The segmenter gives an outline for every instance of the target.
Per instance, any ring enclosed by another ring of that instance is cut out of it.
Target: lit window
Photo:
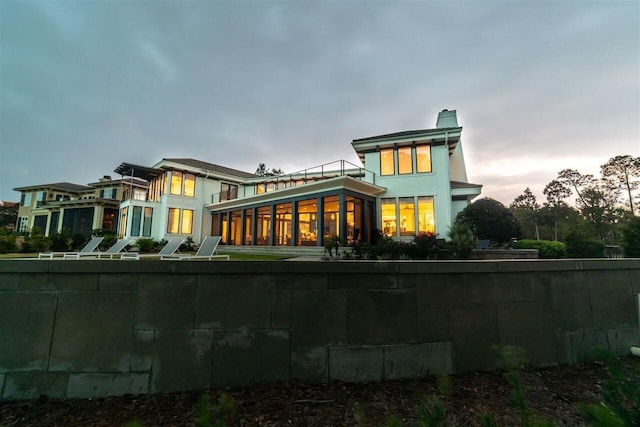
[[[182,173],[175,171],[174,170],[171,174],[170,187],[170,194],[173,195],[181,195],[182,189]]]
[[[120,230],[120,234],[121,236],[125,236],[126,235],[127,221],[127,216],[128,208],[124,206],[121,210]]]
[[[411,236],[415,235],[415,210],[414,201],[413,197],[405,197],[399,199],[400,225],[400,236]]]
[[[396,209],[396,202],[394,198],[382,198],[381,201],[381,215],[383,231],[384,235],[391,236],[396,236],[396,226],[397,222]]]
[[[417,172],[420,173],[431,172],[432,170],[431,160],[430,145],[421,145],[416,147]]]
[[[412,147],[402,147],[398,149],[398,168],[400,174],[409,174],[413,173],[412,156]]]
[[[421,196],[423,197],[418,197],[418,230],[419,234],[424,234],[426,233],[435,234],[434,198],[432,197]]]
[[[194,197],[195,195],[195,175],[186,173],[184,175],[184,191],[183,195],[186,197]]]
[[[182,216],[181,233],[184,234],[189,234],[192,232],[193,218],[193,210],[188,210],[184,209],[186,210],[182,210]]]
[[[169,208],[167,224],[167,233],[177,234],[179,230],[180,210],[176,208]]]
[[[381,171],[381,175],[391,175],[395,174],[394,161],[394,149],[385,149],[380,151]]]

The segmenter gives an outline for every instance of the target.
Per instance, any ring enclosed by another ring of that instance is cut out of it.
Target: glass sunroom
[[[384,192],[385,188],[348,176],[340,176],[334,178],[248,197],[224,201],[206,206],[211,210],[211,235],[221,235],[223,244],[233,245],[296,246],[323,246],[324,240],[333,236],[338,236],[348,243],[357,242],[368,242],[373,238],[376,226],[376,196]]]

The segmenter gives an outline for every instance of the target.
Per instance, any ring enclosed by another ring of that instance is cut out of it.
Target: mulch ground
[[[32,401],[0,402],[0,426],[122,426],[135,420],[145,426],[193,426],[197,416],[194,408],[201,395],[207,395],[215,405],[223,393],[230,395],[237,406],[227,425],[241,426],[362,426],[397,425],[390,422],[391,416],[405,425],[412,425],[416,422],[418,401],[436,398],[445,403],[447,425],[460,426],[480,426],[482,414],[490,414],[499,426],[521,426],[520,412],[510,402],[511,387],[500,371],[450,375],[447,388],[442,386],[442,381],[432,377],[422,379],[353,384],[349,383],[313,384],[290,381],[267,385],[257,385],[202,392],[175,393],[90,399],[75,399],[59,400],[43,398]],[[528,404],[535,416],[562,426],[575,426],[588,425],[579,406],[582,403],[599,403],[608,377],[606,365],[599,363],[584,364],[536,369],[525,368],[520,371],[521,383],[525,386]],[[620,359],[640,386],[640,358],[625,357]]]

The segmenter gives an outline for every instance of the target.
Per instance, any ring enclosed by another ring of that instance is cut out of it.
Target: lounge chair
[[[81,253],[84,254],[90,253],[94,253],[104,238],[105,237],[94,237],[78,252],[49,252],[39,253],[38,258],[41,259],[53,259],[58,257],[61,259]]]
[[[123,255],[123,251],[132,241],[132,239],[120,239],[104,252],[77,253],[73,254],[66,254],[63,259],[71,259],[94,258],[99,258],[97,259],[106,258],[112,259],[115,257],[120,257]]]
[[[138,260],[141,258],[147,258],[152,257],[161,258],[161,259],[165,256],[174,255],[185,240],[184,238],[178,238],[174,239],[170,239],[165,245],[158,253],[152,254],[140,254],[137,252],[133,252],[123,253],[119,259],[126,260]]]
[[[174,255],[164,256],[160,259],[166,260],[170,259],[185,260],[194,260],[203,259],[210,260],[218,258],[223,258],[229,261],[229,255],[214,255],[221,238],[220,236],[205,236],[204,240],[201,243],[199,248],[195,255],[184,255],[180,254]]]

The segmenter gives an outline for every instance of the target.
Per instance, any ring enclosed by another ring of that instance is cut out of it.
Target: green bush
[[[43,252],[48,250],[51,245],[51,240],[47,237],[44,236],[42,232],[38,227],[34,227],[31,231],[29,235],[25,236],[20,249],[20,252],[25,253],[30,253]]]
[[[640,217],[633,217],[622,229],[622,245],[624,252],[625,257],[640,257]]]
[[[535,240],[525,239],[516,242],[513,246],[514,249],[537,249],[539,252],[539,258],[546,259],[557,259],[564,258],[566,255],[565,245],[561,242],[542,240]]]
[[[5,236],[0,236],[0,253],[12,253],[16,252],[17,248],[16,241],[16,236],[14,235],[7,235]]]
[[[153,239],[147,238],[140,238],[136,240],[136,247],[137,245],[139,251],[142,252],[152,252],[154,251],[156,247],[156,243]]]
[[[455,223],[450,229],[448,235],[451,240],[448,244],[455,258],[462,259],[468,259],[476,246],[476,241],[473,237],[471,229],[465,224],[459,223]]]
[[[566,256],[569,258],[604,258],[605,256],[606,245],[602,242],[585,238],[575,233],[570,233],[566,238],[565,246],[566,248]]]

